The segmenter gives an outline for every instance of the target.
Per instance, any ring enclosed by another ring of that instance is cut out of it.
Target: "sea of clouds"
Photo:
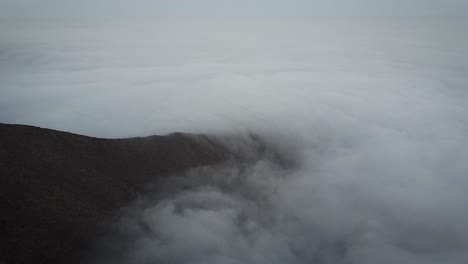
[[[168,133],[174,131],[216,134],[253,132],[281,146],[291,145],[300,162],[295,168],[284,168],[269,160],[262,160],[247,168],[237,168],[231,165],[193,170],[179,177],[188,181],[190,188],[177,189],[158,199],[147,197],[134,205],[123,215],[117,240],[125,240],[131,245],[120,251],[118,241],[107,240],[103,255],[98,258],[99,263],[445,263],[468,263],[468,45],[467,19],[189,19],[185,18],[136,21],[4,21],[0,25],[0,122],[28,124],[102,137],[121,137]]]

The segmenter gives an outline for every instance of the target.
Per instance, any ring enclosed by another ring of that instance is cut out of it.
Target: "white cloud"
[[[297,151],[303,161],[301,168],[293,172],[280,170],[268,163],[260,163],[245,173],[231,172],[231,176],[253,179],[229,190],[219,189],[227,167],[217,171],[202,171],[200,175],[218,175],[221,179],[136,210],[135,219],[146,223],[150,229],[162,230],[165,243],[140,230],[129,220],[130,236],[137,236],[137,248],[124,254],[126,258],[138,257],[141,261],[156,260],[161,263],[207,262],[212,263],[308,263],[316,257],[324,263],[465,263],[468,257],[464,249],[468,244],[468,215],[462,207],[467,203],[468,141],[467,74],[466,22],[442,20],[399,21],[369,20],[162,20],[139,23],[118,22],[105,24],[88,23],[36,25],[1,25],[0,68],[1,88],[0,121],[32,124],[96,136],[119,137],[178,131],[211,133],[252,131],[275,138],[292,138],[302,146]],[[269,206],[258,205],[258,192]],[[237,221],[239,217],[245,220],[241,226]],[[184,208],[181,212],[173,210],[178,206]]]

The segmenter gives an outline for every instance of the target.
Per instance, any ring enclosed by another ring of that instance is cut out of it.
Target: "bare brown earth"
[[[28,126],[0,124],[0,264],[29,263],[80,263],[84,253],[93,237],[104,231],[100,228],[109,218],[115,209],[123,207],[145,190],[147,184],[156,178],[167,177],[172,174],[191,168],[221,163],[237,155],[207,136],[176,133],[165,136],[154,136],[139,138],[117,139],[102,139]]]

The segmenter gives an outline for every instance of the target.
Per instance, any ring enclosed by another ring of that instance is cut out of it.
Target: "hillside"
[[[92,238],[103,231],[100,227],[108,220],[114,210],[126,205],[140,193],[144,192],[146,185],[156,179],[191,168],[219,163],[226,160],[229,155],[225,147],[215,143],[206,136],[176,133],[165,136],[154,136],[139,138],[117,139],[102,139],[28,126],[0,124],[0,263],[78,263]]]

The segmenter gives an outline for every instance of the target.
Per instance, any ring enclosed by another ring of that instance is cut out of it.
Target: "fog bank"
[[[293,168],[283,168],[267,158],[243,170],[232,165],[194,170],[178,177],[189,181],[184,188],[177,188],[178,184],[166,186],[171,192],[161,198],[144,197],[123,214],[115,242],[104,242],[103,256],[97,258],[100,263],[111,262],[116,258],[125,263],[465,263],[468,259],[468,213],[463,209],[468,200],[468,142],[468,57],[466,20],[307,19],[303,20],[238,20],[164,19],[149,21],[121,21],[109,23],[80,22],[31,24],[8,21],[0,25],[0,121],[31,124],[95,136],[118,137],[167,133],[175,131],[220,134],[253,132],[281,146],[291,146],[300,163]],[[111,248],[122,242],[133,245],[123,252]]]

